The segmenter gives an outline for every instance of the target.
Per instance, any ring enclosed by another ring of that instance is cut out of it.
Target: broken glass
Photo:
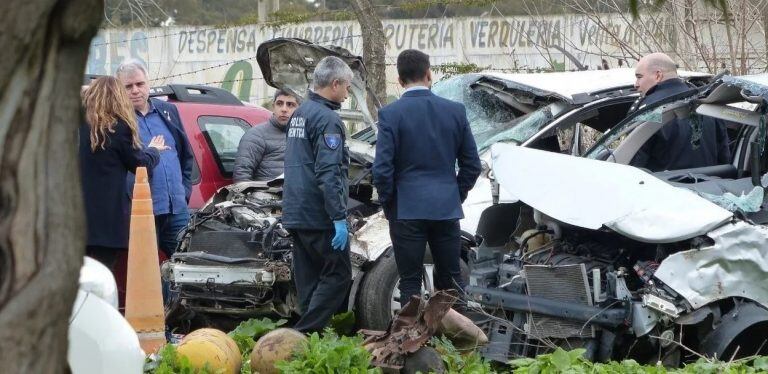
[[[605,132],[602,138],[596,142],[596,145],[584,156],[587,158],[596,159],[605,155],[605,152],[611,152],[616,149],[626,136],[630,132],[639,125],[647,122],[662,123],[663,119],[663,114],[669,106],[674,104],[676,108],[677,103],[673,103],[666,105],[657,107],[653,109],[637,115],[633,118]]]
[[[447,99],[464,104],[467,112],[467,117],[478,147],[478,151],[482,152],[496,142],[511,141],[522,143],[535,134],[554,118],[551,105],[544,107],[520,117],[516,117],[514,111],[506,104],[493,94],[486,91],[474,89],[470,86],[482,76],[474,73],[452,77],[438,82],[432,88],[433,93]]]
[[[636,122],[646,122],[661,123],[662,119],[663,111],[665,110],[665,106],[661,106],[654,109],[654,110],[643,113],[634,118]]]
[[[747,94],[751,96],[762,96],[764,100],[768,100],[768,75],[764,74],[738,77],[732,76],[723,76],[722,81],[726,84],[733,85],[742,88],[745,92]]]
[[[748,213],[759,211],[764,197],[764,190],[761,186],[756,186],[748,193],[737,196],[729,192],[727,192],[722,195],[717,195],[700,192],[698,194],[706,199],[731,212],[740,211]]]

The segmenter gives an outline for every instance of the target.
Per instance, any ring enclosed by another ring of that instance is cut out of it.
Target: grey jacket
[[[283,174],[284,166],[284,156],[286,144],[286,134],[285,126],[281,126],[273,116],[268,122],[256,126],[248,130],[240,140],[234,166],[233,177],[234,182],[249,181],[264,181],[272,179]]]

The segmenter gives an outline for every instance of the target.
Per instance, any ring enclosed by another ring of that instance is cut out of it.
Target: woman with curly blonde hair
[[[144,166],[151,170],[159,161],[159,152],[168,149],[162,136],[154,137],[147,148],[143,148],[138,134],[136,118],[130,101],[123,87],[115,77],[104,76],[94,80],[82,94],[82,100],[85,112],[86,123],[80,127],[79,159],[87,225],[87,241],[86,254],[102,262],[111,269],[121,251],[127,250],[130,214],[130,203],[127,191],[126,178],[128,172],[134,172],[137,167]]]

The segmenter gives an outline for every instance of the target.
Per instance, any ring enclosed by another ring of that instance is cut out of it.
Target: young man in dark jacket
[[[251,181],[268,181],[283,174],[284,166],[284,158],[286,139],[286,128],[289,119],[298,106],[298,99],[292,94],[287,91],[279,89],[275,93],[273,101],[273,116],[266,122],[249,129],[240,140],[234,166],[233,177],[234,182]]]
[[[351,69],[339,58],[331,56],[323,59],[317,65],[313,74],[313,89],[291,118],[288,126],[285,159],[285,177],[283,191],[283,224],[291,233],[294,239],[293,273],[298,293],[302,316],[294,327],[297,331],[308,332],[322,330],[343,303],[351,282],[351,266],[349,254],[346,210],[348,195],[348,178],[349,154],[346,145],[345,127],[339,115],[335,112],[346,99],[353,76]]]
[[[436,267],[435,288],[463,290],[464,284],[460,274],[460,255],[461,245],[459,219],[463,218],[462,204],[481,173],[481,164],[463,105],[434,95],[430,90],[432,80],[428,55],[416,50],[405,50],[398,56],[397,67],[400,84],[406,89],[400,99],[379,110],[379,128],[375,161],[373,168],[373,180],[390,226],[390,234],[400,279],[400,302],[403,306],[408,303],[412,295],[420,296],[425,249],[428,242]],[[455,167],[458,163],[458,174]]]
[[[644,144],[631,161],[630,165],[655,171],[674,170],[728,164],[731,160],[728,135],[725,124],[720,120],[696,115],[694,119],[700,122],[693,127],[690,119],[673,119],[671,123],[666,123]],[[653,53],[641,58],[636,67],[636,80],[635,87],[642,95],[631,111],[639,110],[672,96],[686,92],[694,89],[677,76],[677,66],[670,57],[662,53]]]
[[[138,123],[140,138],[145,145],[155,136],[163,135],[169,150],[162,153],[159,163],[151,172],[150,183],[159,248],[170,258],[176,248],[178,233],[187,225],[189,218],[187,203],[191,193],[191,179],[194,157],[176,107],[172,104],[161,100],[149,99],[149,86],[146,68],[138,60],[127,60],[120,65],[117,72],[117,77],[125,87],[134,108]],[[129,173],[128,190],[132,192],[135,175]]]

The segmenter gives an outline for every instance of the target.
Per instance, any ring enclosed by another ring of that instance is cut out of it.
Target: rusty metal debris
[[[453,290],[439,291],[425,302],[421,298],[413,296],[408,304],[393,319],[387,331],[363,330],[359,331],[365,336],[364,346],[372,355],[372,364],[384,368],[399,369],[403,367],[406,356],[416,352],[428,342],[439,330],[443,318],[450,311],[453,304],[458,298],[457,292]]]

